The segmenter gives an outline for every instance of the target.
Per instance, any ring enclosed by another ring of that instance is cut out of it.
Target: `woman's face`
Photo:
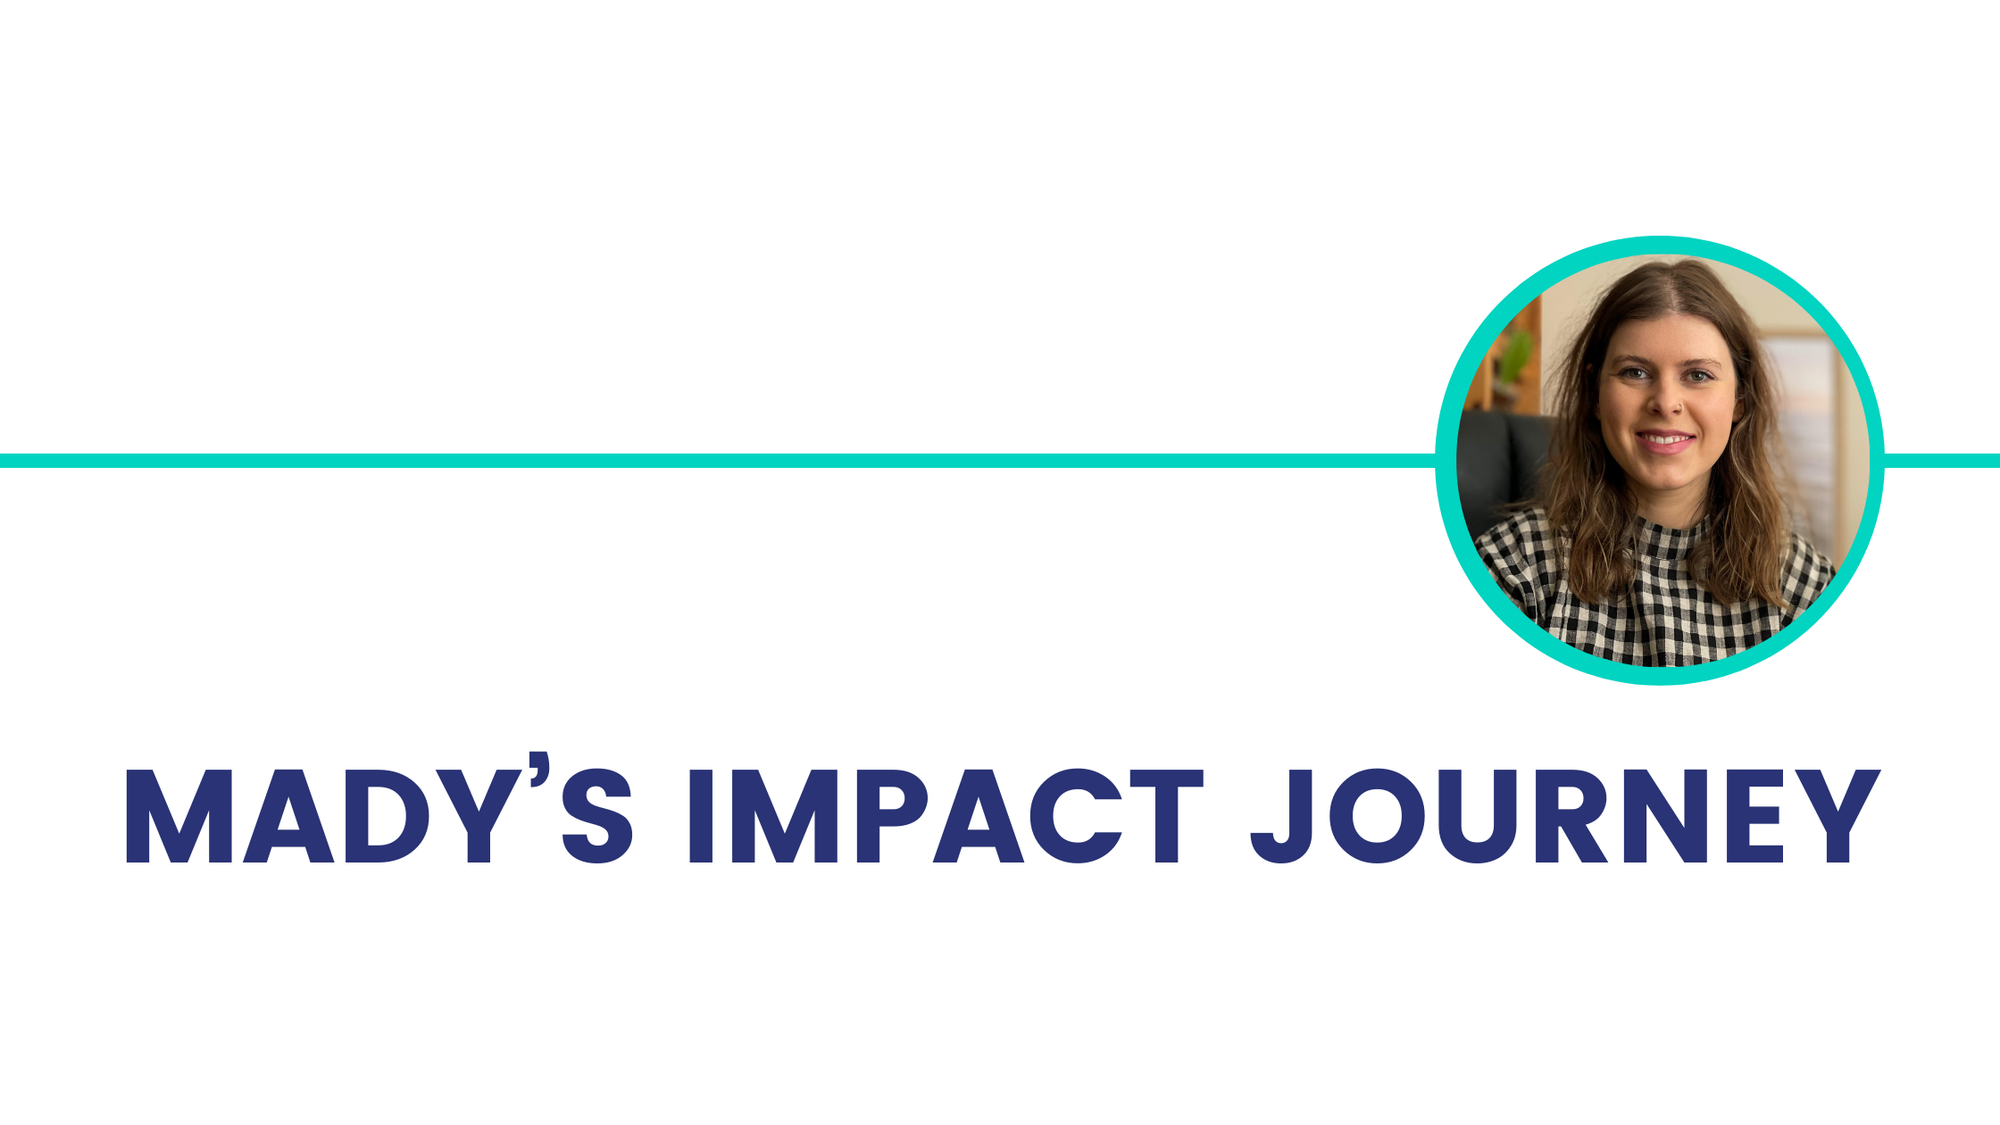
[[[1600,373],[1598,416],[1607,448],[1630,480],[1642,516],[1670,526],[1685,526],[1701,516],[1711,470],[1725,450],[1737,415],[1737,375],[1727,347],[1718,330],[1707,320],[1682,313],[1651,320],[1626,322],[1613,331]]]

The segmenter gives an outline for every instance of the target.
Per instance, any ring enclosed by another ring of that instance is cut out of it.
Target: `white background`
[[[1975,1080],[1992,1055],[1989,642],[1998,622],[1976,567],[1999,548],[1984,472],[1892,469],[1874,541],[1847,592],[1804,640],[1728,680],[1663,690],[1596,681],[1536,655],[1486,610],[1451,556],[1423,471],[6,471],[0,480],[0,882],[7,907],[1,1102],[23,1120],[70,1119],[1188,1119],[1964,1119],[1991,1110]],[[400,5],[18,6],[0,24],[0,448],[9,451],[1424,452],[1444,385],[1469,333],[1511,287],[1562,254],[1613,237],[1671,232],[1731,243],[1788,271],[1839,317],[1872,374],[1892,452],[1993,450],[1977,341],[1993,309],[1988,28],[1924,14],[1784,17],[1744,9],[1409,12],[1231,5]],[[1619,771],[1714,770],[1712,861],[1534,864],[1530,800],[1512,853],[1481,868],[1445,858],[1432,830],[1408,859],[1376,868],[1346,859],[1324,832],[1324,799],[1349,771],[1395,767],[1434,795],[1436,769],[1464,768],[1476,808],[1491,769],[1589,769],[1615,782],[1598,838],[1617,860]],[[203,768],[236,769],[238,858],[270,769],[306,768],[339,851],[341,770],[386,767],[428,780],[433,829],[417,855],[388,866],[123,863],[125,769],[155,768],[181,808]],[[755,768],[787,803],[810,767],[842,771],[842,863],[686,863],[685,770]],[[515,791],[488,865],[472,865],[433,770],[519,768],[530,750],[632,779],[633,852],[601,868],[568,859],[557,786]],[[1822,836],[1795,780],[1779,793],[1784,865],[1722,864],[1721,770],[1883,768],[1844,867],[1821,862]],[[1100,864],[1061,865],[1028,840],[1027,801],[1043,776],[1071,767],[1206,769],[1186,804],[1182,864],[1151,864],[1151,798],[1062,803],[1065,830],[1128,833]],[[958,772],[997,769],[1029,861],[929,863]],[[910,768],[930,783],[931,811],[867,867],[852,862],[852,770]],[[1264,865],[1246,836],[1282,827],[1284,773],[1319,771],[1317,843],[1296,865]]]

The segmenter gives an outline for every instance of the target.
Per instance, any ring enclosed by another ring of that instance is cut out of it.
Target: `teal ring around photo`
[[[1858,568],[1876,524],[1884,478],[1884,438],[1879,408],[1866,370],[1845,331],[1819,301],[1793,279],[1765,261],[1729,246],[1687,236],[1644,236],[1609,241],[1572,253],[1542,268],[1510,292],[1481,323],[1461,355],[1441,405],[1434,452],[1438,501],[1447,536],[1466,576],[1491,610],[1529,644],[1562,663],[1597,677],[1630,684],[1685,684],[1715,679],[1748,668],[1778,653],[1808,630],[1833,605]],[[1838,350],[1857,389],[1865,417],[1869,452],[1867,497],[1856,536],[1836,575],[1809,609],[1770,639],[1722,660],[1688,666],[1656,668],[1627,665],[1582,652],[1540,628],[1511,602],[1477,555],[1462,513],[1456,473],[1457,436],[1464,402],[1491,341],[1532,300],[1558,282],[1594,265],[1629,257],[1660,254],[1696,257],[1737,267],[1772,284],[1811,315]]]

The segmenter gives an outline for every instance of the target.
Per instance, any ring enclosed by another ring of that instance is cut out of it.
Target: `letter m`
[[[163,848],[172,863],[188,862],[205,822],[209,827],[209,863],[230,862],[232,831],[232,778],[230,770],[205,770],[184,821],[177,825],[153,770],[127,770],[127,862],[135,863],[150,862],[151,827],[157,826]]]
[[[804,842],[809,823],[814,834],[814,863],[837,862],[837,773],[833,770],[812,770],[788,824],[783,824],[758,770],[732,770],[732,862],[754,862],[756,857],[755,833],[761,826],[775,862],[793,863]]]

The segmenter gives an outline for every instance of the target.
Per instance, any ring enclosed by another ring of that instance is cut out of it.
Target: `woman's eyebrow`
[[[1628,354],[1615,357],[1609,362],[1616,363],[1625,363],[1630,362],[1648,366],[1657,366],[1652,360],[1646,357]],[[1679,364],[1682,368],[1700,366],[1721,366],[1718,360],[1705,358],[1683,360]]]

